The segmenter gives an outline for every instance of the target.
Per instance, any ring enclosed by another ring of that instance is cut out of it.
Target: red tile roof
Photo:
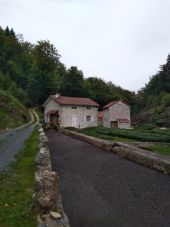
[[[120,101],[118,100],[116,101],[112,101],[108,103],[108,104],[103,107],[103,109],[106,109],[110,107]]]
[[[56,114],[58,113],[58,110],[51,110],[47,112],[47,115]]]
[[[61,96],[57,97],[55,96],[51,96],[51,98],[59,104],[62,105],[73,105],[78,106],[76,105],[81,106],[90,106],[99,107],[100,105],[94,101],[88,98],[74,97]],[[46,102],[45,103],[46,105]]]
[[[103,109],[106,109],[119,102],[121,102],[127,105],[125,102],[118,100],[116,101],[112,101],[108,103],[108,104],[103,107]]]

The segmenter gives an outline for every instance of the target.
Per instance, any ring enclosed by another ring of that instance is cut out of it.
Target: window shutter
[[[86,114],[84,117],[84,121],[86,124]]]

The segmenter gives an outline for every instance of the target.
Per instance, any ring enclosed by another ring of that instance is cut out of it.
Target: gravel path
[[[30,136],[36,124],[37,123],[33,123],[35,124],[27,125],[24,127],[22,126],[15,129],[8,130],[3,132],[0,132],[0,172],[5,172],[9,170],[10,168],[10,163],[15,160],[16,156],[17,156],[18,152],[24,148],[24,143],[26,139]]]
[[[170,177],[151,169],[144,167],[113,154],[105,152],[89,144],[64,135],[59,134],[53,131],[48,131],[47,135],[49,139],[49,144],[53,169],[59,172],[61,184],[61,191],[64,209],[70,221],[71,227],[170,227]]]

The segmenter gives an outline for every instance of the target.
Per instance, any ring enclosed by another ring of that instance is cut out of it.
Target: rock
[[[40,136],[40,142],[39,147],[42,148],[40,147],[45,148],[46,148],[48,144],[48,138],[46,136],[42,136],[41,138]]]
[[[45,211],[52,210],[56,209],[57,199],[58,201],[59,189],[59,178],[57,173],[46,170],[46,171],[41,172],[37,172],[35,176],[36,183],[35,186],[36,194],[35,199],[40,209]]]
[[[44,132],[43,128],[40,128],[39,131],[40,133]]]
[[[44,131],[42,131],[44,129],[41,130],[40,128],[41,131],[39,137],[39,141],[40,141],[39,147],[42,148],[40,147],[46,148],[48,144],[48,138],[46,136]]]
[[[49,148],[41,148],[36,157],[36,162],[35,160],[36,167],[36,171],[51,170],[51,164],[50,157],[50,153],[48,149]]]
[[[60,213],[51,211],[50,213],[51,217],[55,218],[53,219],[57,219],[61,218],[61,214]]]

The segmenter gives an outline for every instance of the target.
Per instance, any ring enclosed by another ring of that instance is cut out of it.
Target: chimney
[[[57,98],[62,95],[60,94],[56,94],[55,97]]]

